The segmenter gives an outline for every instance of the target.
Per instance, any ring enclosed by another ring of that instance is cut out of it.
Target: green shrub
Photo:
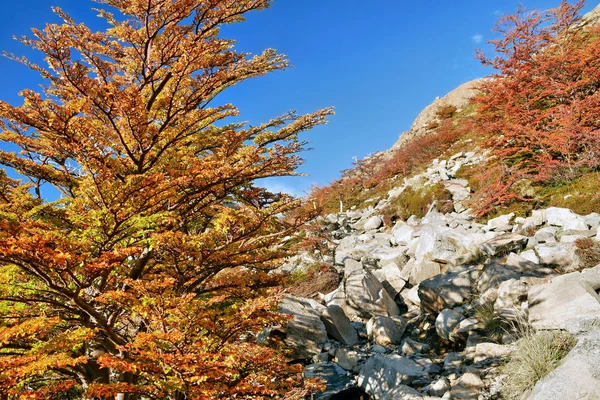
[[[546,331],[537,333],[531,332],[517,342],[515,349],[511,354],[507,363],[501,368],[501,372],[507,376],[502,383],[501,393],[503,398],[509,400],[517,400],[534,387],[536,383],[557,367],[559,363],[576,343],[574,336],[568,333],[560,331]]]
[[[393,225],[397,220],[407,220],[410,216],[414,215],[421,218],[427,213],[433,203],[436,202],[436,209],[443,213],[449,212],[453,209],[451,193],[441,184],[429,186],[416,190],[411,187],[407,187],[402,193],[391,201],[383,210],[384,223],[389,226]]]

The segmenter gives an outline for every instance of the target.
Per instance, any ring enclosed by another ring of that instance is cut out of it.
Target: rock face
[[[413,123],[409,131],[402,134],[399,139],[392,148],[395,149],[400,147],[416,136],[420,136],[427,133],[426,126],[432,121],[436,120],[436,114],[440,106],[447,105],[451,105],[460,109],[467,105],[471,98],[478,93],[477,87],[484,79],[478,79],[463,84],[440,99],[436,99],[433,103],[424,109],[417,117]]]

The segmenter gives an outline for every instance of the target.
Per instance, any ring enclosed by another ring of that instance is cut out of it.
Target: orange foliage
[[[485,65],[491,65],[498,73],[482,85],[482,93],[475,100],[480,106],[477,128],[480,133],[488,137],[488,145],[501,164],[504,185],[507,190],[516,179],[527,178],[538,182],[575,178],[584,168],[600,168],[600,122],[597,117],[600,112],[600,47],[598,41],[600,30],[577,27],[579,21],[578,12],[583,5],[583,0],[571,5],[564,1],[556,8],[544,13],[538,11],[526,12],[521,8],[516,14],[501,18],[496,28],[502,38],[493,41],[497,56],[490,59],[480,52],[479,57]],[[485,200],[490,204],[498,204],[511,199],[514,195],[502,196],[492,189],[488,190],[498,198]]]
[[[63,22],[33,32],[33,37],[23,39],[23,43],[45,54],[46,68],[19,57],[13,58],[40,73],[47,83],[42,92],[23,90],[24,104],[18,107],[0,101],[0,140],[19,146],[21,153],[0,151],[0,165],[12,168],[33,182],[27,186],[0,173],[0,393],[11,398],[53,398],[55,393],[74,398],[169,399],[298,398],[315,389],[311,382],[303,382],[298,367],[286,365],[284,349],[259,345],[255,335],[267,325],[284,322],[275,309],[281,277],[272,272],[289,253],[285,238],[296,233],[307,217],[301,214],[283,221],[279,216],[300,206],[298,201],[286,195],[270,193],[252,184],[258,178],[295,174],[303,144],[296,135],[325,121],[329,108],[305,116],[291,113],[253,127],[223,121],[239,112],[232,104],[217,105],[212,101],[222,90],[241,81],[289,66],[286,58],[269,49],[255,57],[234,51],[234,42],[218,37],[220,25],[241,21],[245,13],[270,6],[270,0],[106,0],[101,2],[113,9],[99,12],[111,27],[105,32],[94,32],[56,8]],[[60,200],[49,203],[41,194],[46,185],[63,194]]]

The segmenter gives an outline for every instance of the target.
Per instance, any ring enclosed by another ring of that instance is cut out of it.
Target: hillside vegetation
[[[431,161],[461,151],[489,151],[488,162],[483,166],[460,171],[457,176],[467,178],[475,192],[472,206],[479,217],[485,217],[498,210],[512,210],[524,214],[536,206],[568,206],[581,213],[597,210],[600,201],[595,189],[599,187],[600,147],[600,93],[600,64],[599,27],[589,25],[582,28],[578,13],[583,5],[581,1],[572,5],[564,2],[557,8],[546,12],[518,10],[517,14],[501,17],[495,29],[501,37],[491,42],[495,47],[495,55],[477,54],[482,63],[493,68],[495,72],[489,79],[478,82],[479,92],[465,108],[458,110],[451,104],[439,104],[436,117],[426,124],[424,134],[416,135],[399,147],[380,157],[369,158],[358,163],[353,171],[330,185],[312,189],[311,204],[326,213],[339,211],[341,201],[345,208],[364,207],[371,201],[385,198],[394,184],[424,169]],[[425,200],[420,208],[427,208],[430,196],[420,196]]]

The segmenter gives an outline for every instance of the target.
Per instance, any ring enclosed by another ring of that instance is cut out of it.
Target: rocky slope
[[[295,350],[294,359],[306,361],[305,375],[324,378],[328,383],[327,390],[314,399],[358,398],[359,389],[374,399],[499,399],[501,384],[506,377],[501,368],[503,361],[514,349],[518,334],[508,330],[492,335],[486,327],[489,322],[480,310],[489,308],[492,318],[527,326],[534,330],[565,330],[576,336],[577,344],[557,369],[534,386],[523,398],[542,399],[600,398],[600,371],[597,366],[600,354],[600,266],[589,265],[589,259],[581,257],[579,240],[600,240],[600,214],[578,215],[567,209],[551,208],[534,211],[529,218],[515,218],[514,214],[503,215],[484,224],[477,223],[466,205],[470,190],[466,181],[454,178],[457,169],[463,165],[481,162],[483,155],[459,153],[446,160],[436,160],[426,172],[405,181],[404,185],[390,191],[389,198],[368,209],[329,215],[319,219],[320,229],[332,238],[328,250],[318,254],[305,254],[291,260],[284,268],[288,273],[323,259],[333,265],[342,277],[339,287],[330,293],[321,293],[316,300],[289,296],[281,303],[281,312],[294,316],[284,333],[286,343]],[[389,228],[383,225],[380,210],[408,186],[418,187],[442,182],[453,195],[454,211],[445,215],[432,210],[422,219],[412,217]],[[574,380],[584,397],[574,397],[569,382]]]

